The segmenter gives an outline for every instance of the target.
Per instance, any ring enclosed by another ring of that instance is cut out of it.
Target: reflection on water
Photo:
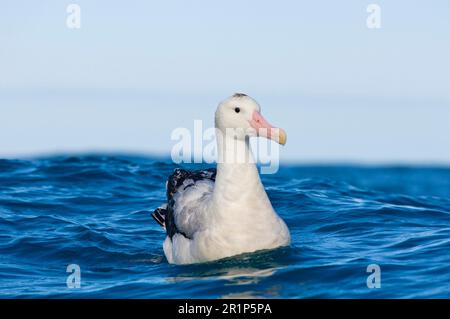
[[[253,268],[243,268],[245,269],[238,268],[233,269],[229,269],[227,274],[220,277],[222,279],[229,281],[231,285],[242,285],[255,284],[259,282],[261,278],[272,276],[275,272],[275,268],[266,269],[262,270],[258,270]]]
[[[169,283],[195,282],[221,281],[224,287],[243,286],[248,286],[249,290],[241,291],[238,293],[228,293],[221,296],[221,298],[229,299],[236,298],[243,299],[260,298],[269,296],[273,298],[280,297],[279,293],[280,287],[275,286],[269,287],[262,291],[257,288],[260,283],[265,280],[270,281],[270,277],[276,274],[276,272],[287,267],[288,263],[281,257],[289,251],[294,250],[291,248],[281,248],[275,250],[252,253],[229,258],[219,261],[202,264],[182,266],[175,266],[177,271],[175,275],[166,278]]]
[[[219,273],[214,270],[199,272],[197,277],[192,273],[181,273],[177,276],[173,277],[168,277],[167,280],[169,282],[182,282],[194,280],[208,280],[212,279],[219,280],[223,280],[227,281],[226,285],[243,285],[254,284],[258,283],[261,278],[269,277],[274,274],[276,270],[275,268],[263,269],[262,270],[254,268],[231,268],[227,269],[222,269]]]
[[[270,287],[261,291],[260,290],[246,291],[235,293],[231,293],[221,296],[222,299],[255,299],[278,298],[282,298],[281,289],[283,288],[279,285],[274,285]]]
[[[176,275],[167,278],[167,282],[179,282],[205,280],[223,280],[225,285],[244,285],[257,284],[260,280],[274,275],[277,270],[281,269],[288,265],[282,261],[284,260],[277,258],[291,248],[282,248],[274,250],[251,253],[229,258],[218,261],[201,264],[181,266],[174,266],[177,270]]]

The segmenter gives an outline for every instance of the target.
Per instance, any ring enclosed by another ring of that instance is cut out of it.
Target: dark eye
[[[239,113],[240,111],[240,109],[241,108],[237,107],[234,109],[236,113]]]

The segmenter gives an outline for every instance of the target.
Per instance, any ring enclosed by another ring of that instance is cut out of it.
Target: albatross
[[[169,177],[166,185],[167,203],[155,210],[152,215],[156,222],[166,230],[166,237],[162,247],[169,264],[191,264],[219,260],[227,257],[290,245],[290,233],[285,223],[275,211],[261,181],[250,146],[250,138],[260,136],[273,140],[283,145],[286,143],[286,134],[284,130],[272,126],[261,114],[261,108],[255,100],[245,94],[237,93],[220,103],[215,114],[215,120],[218,158],[216,169],[189,171],[178,168]]]

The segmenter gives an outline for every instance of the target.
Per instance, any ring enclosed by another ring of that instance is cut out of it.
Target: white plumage
[[[152,217],[166,229],[167,236],[163,246],[168,263],[181,264],[190,264],[211,261],[244,253],[290,245],[290,235],[287,226],[274,210],[262,184],[250,149],[249,140],[250,136],[265,136],[284,144],[286,139],[284,131],[270,126],[261,115],[259,105],[251,98],[242,94],[236,94],[220,104],[216,112],[216,126],[218,134],[218,159],[217,170],[198,171],[190,172],[178,169],[169,178],[167,186],[168,203],[154,212]]]

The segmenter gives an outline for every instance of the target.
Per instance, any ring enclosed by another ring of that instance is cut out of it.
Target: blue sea
[[[450,169],[435,167],[379,167],[348,165],[284,165],[277,174],[261,176],[274,206],[291,230],[293,244],[289,247],[239,256],[215,262],[185,266],[168,265],[161,247],[166,234],[151,218],[150,211],[165,201],[165,180],[175,167],[168,159],[131,156],[88,155],[84,156],[60,156],[27,160],[0,160],[0,298],[450,298]],[[67,265],[75,264],[80,267],[80,288],[67,288]],[[379,288],[368,288],[368,265],[379,265]]]

